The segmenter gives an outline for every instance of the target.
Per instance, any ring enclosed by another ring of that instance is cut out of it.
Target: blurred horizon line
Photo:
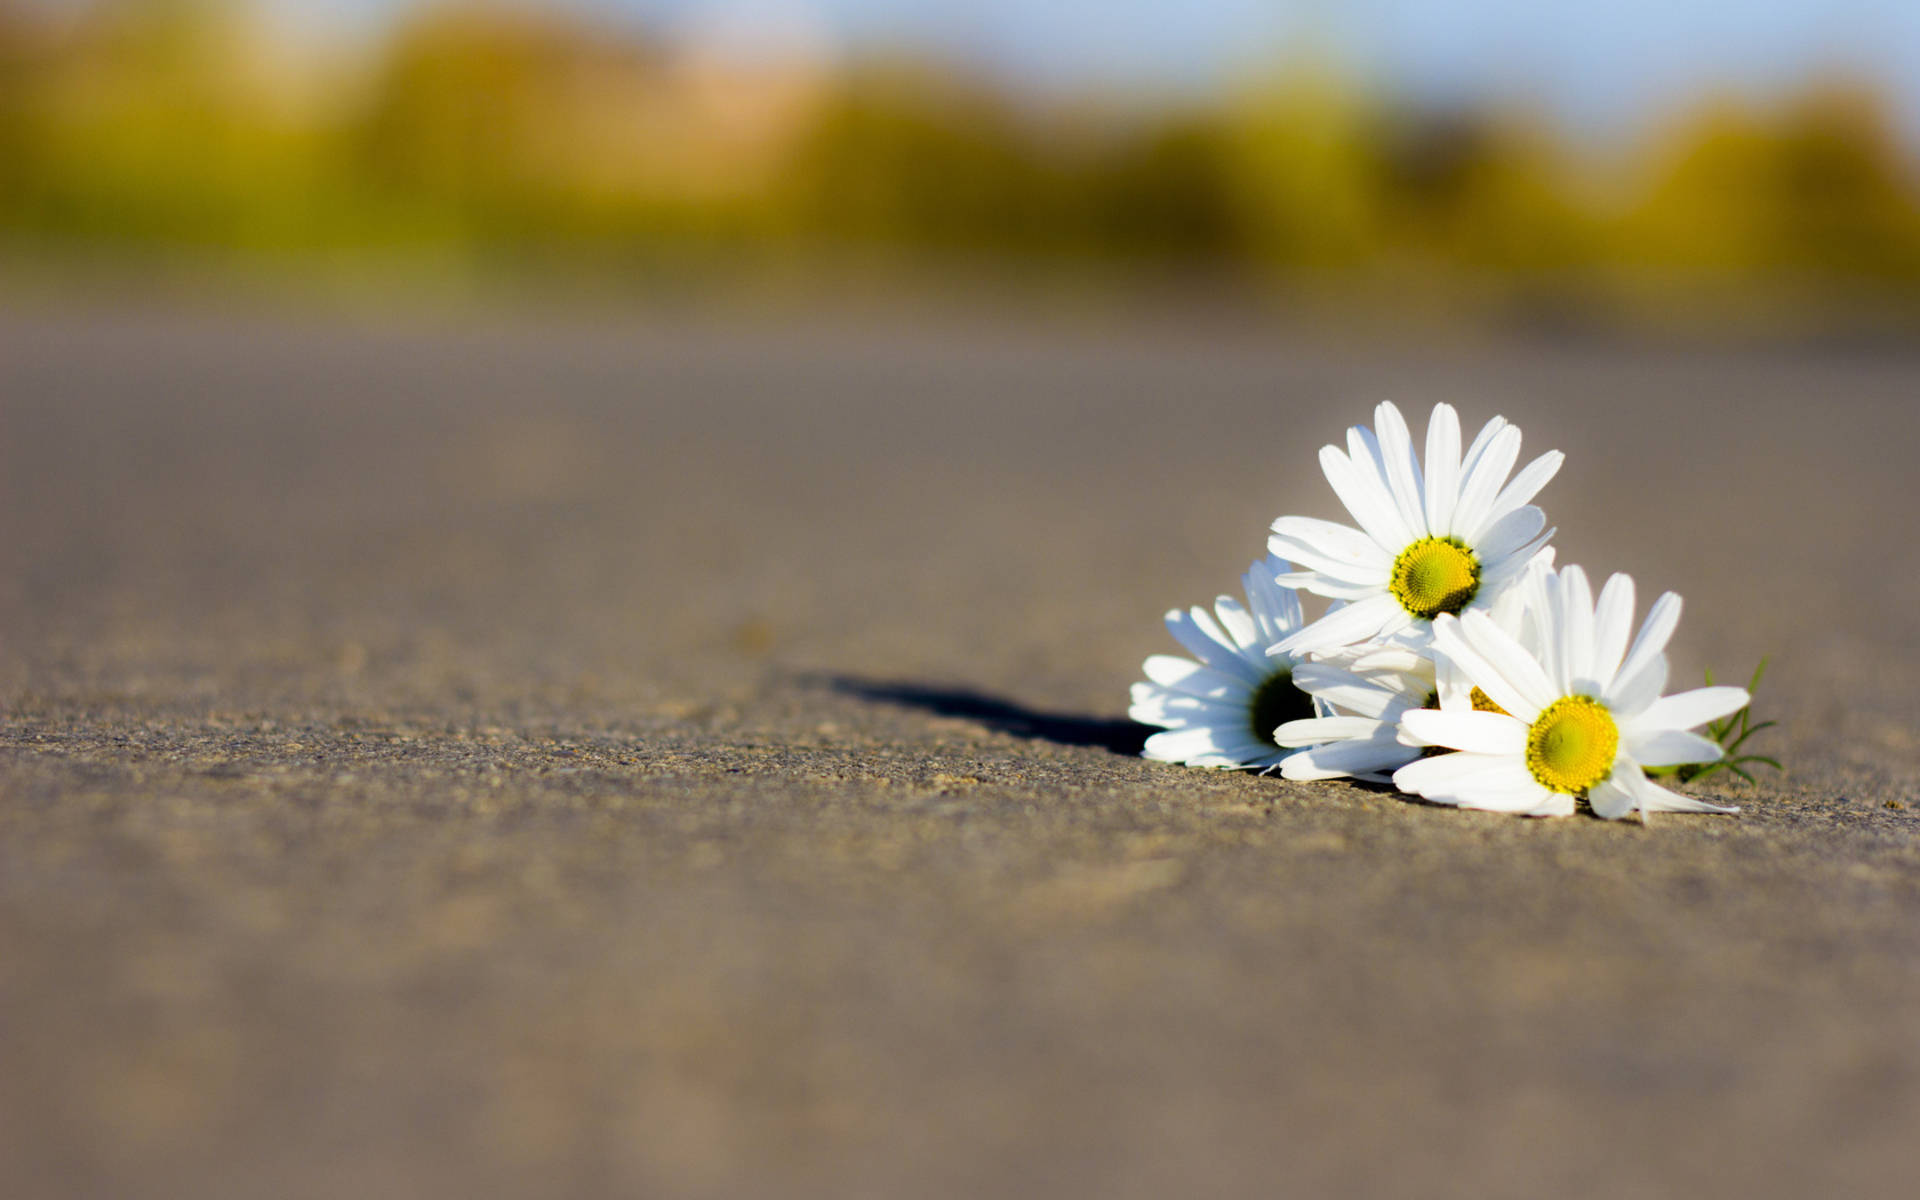
[[[1511,103],[1431,104],[1379,89],[1341,63],[1292,51],[1213,99],[1013,94],[996,80],[936,58],[815,53],[805,37],[655,37],[590,5],[411,3],[377,36],[353,46],[300,40],[259,0],[104,0],[79,6],[0,0],[0,249],[35,255],[71,247],[131,255],[142,248],[325,264],[359,255],[572,263],[618,275],[660,260],[801,263],[832,250],[874,254],[909,274],[945,259],[1075,263],[1090,271],[1207,274],[1265,287],[1334,293],[1342,280],[1501,279],[1516,290],[1648,302],[1669,293],[1766,288],[1831,297],[1837,288],[1920,297],[1920,154],[1900,140],[1887,93],[1866,78],[1821,78],[1761,106],[1729,95],[1695,95],[1625,145],[1601,149],[1570,135],[1554,114]]]
[[[1639,136],[1676,106],[1701,97],[1723,97],[1756,107],[1835,78],[1871,83],[1886,98],[1896,131],[1909,149],[1920,151],[1920,10],[1895,0],[1753,0],[1672,6],[1657,0],[1625,0],[1587,12],[1544,12],[1504,0],[1206,0],[1171,7],[1152,0],[1106,0],[1094,22],[1081,6],[1012,0],[900,4],[874,0],[486,0],[469,6],[581,19],[702,54],[756,61],[772,54],[803,57],[829,68],[876,56],[928,60],[1039,104],[1087,96],[1165,104],[1216,101],[1260,78],[1273,61],[1318,60],[1410,106],[1442,109],[1523,106],[1548,115],[1569,136],[1613,143]],[[450,0],[345,0],[317,8],[297,0],[243,0],[306,40],[377,41],[425,12],[455,6]]]

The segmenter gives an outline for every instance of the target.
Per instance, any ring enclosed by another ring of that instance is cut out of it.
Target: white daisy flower
[[[1349,429],[1347,453],[1328,445],[1320,451],[1322,471],[1360,528],[1305,517],[1285,516],[1274,522],[1268,549],[1307,568],[1278,582],[1347,603],[1275,646],[1276,653],[1292,655],[1369,641],[1393,640],[1420,650],[1431,644],[1434,617],[1486,609],[1515,582],[1552,536],[1541,510],[1528,503],[1559,469],[1564,457],[1556,450],[1538,457],[1509,480],[1521,443],[1520,431],[1498,416],[1488,422],[1462,457],[1458,418],[1450,405],[1436,404],[1428,423],[1424,474],[1405,421],[1392,403],[1377,406],[1374,431],[1360,425]]]
[[[1442,655],[1389,645],[1372,644],[1329,651],[1295,667],[1294,682],[1335,715],[1292,721],[1276,730],[1275,738],[1283,747],[1307,747],[1283,760],[1280,773],[1289,780],[1310,781],[1349,777],[1375,782],[1389,782],[1394,771],[1432,751],[1400,740],[1400,722],[1405,713],[1424,709],[1501,711]],[[1526,603],[1529,588],[1512,588],[1490,610],[1495,623],[1529,647],[1537,646],[1538,626]],[[1553,551],[1547,548],[1534,562],[1535,572],[1549,573]]]
[[[1505,711],[1407,711],[1400,720],[1405,738],[1457,751],[1414,761],[1394,772],[1396,786],[1439,803],[1541,816],[1572,814],[1577,797],[1585,797],[1596,815],[1610,819],[1662,811],[1737,812],[1674,792],[1650,781],[1642,768],[1715,761],[1723,755],[1720,746],[1687,730],[1737,711],[1751,701],[1745,688],[1707,687],[1661,697],[1669,669],[1664,651],[1681,615],[1681,597],[1669,592],[1659,597],[1629,648],[1634,609],[1634,583],[1623,573],[1610,577],[1596,606],[1584,571],[1571,566],[1542,580],[1533,606],[1540,621],[1540,651],[1532,652],[1480,611],[1435,620],[1435,648]]]
[[[1270,559],[1254,563],[1242,579],[1247,605],[1223,595],[1214,604],[1218,622],[1201,607],[1167,612],[1165,620],[1172,634],[1198,661],[1167,655],[1146,658],[1143,669],[1149,680],[1132,685],[1130,716],[1136,721],[1165,728],[1147,739],[1143,753],[1147,758],[1199,767],[1264,768],[1277,764],[1288,752],[1275,743],[1272,732],[1284,722],[1316,714],[1314,700],[1295,686],[1291,656],[1269,656],[1267,648],[1300,628],[1304,620],[1297,595],[1276,585],[1275,576],[1292,568],[1286,561]]]

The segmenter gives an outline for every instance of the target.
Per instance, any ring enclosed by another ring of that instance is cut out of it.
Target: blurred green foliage
[[[1722,100],[1676,116],[1642,146],[1595,152],[1518,113],[1421,111],[1378,96],[1305,57],[1209,106],[1127,108],[1014,98],[951,71],[904,61],[727,65],[623,29],[524,9],[460,6],[419,9],[375,45],[342,55],[311,52],[272,32],[243,0],[105,0],[72,11],[0,0],[0,238],[13,245],[176,248],[301,258],[395,250],[615,264],[690,245],[738,255],[869,247],[909,259],[983,255],[1196,268],[1288,285],[1419,271],[1578,287],[1626,274],[1736,285],[1785,280],[1920,292],[1920,202],[1913,170],[1872,92],[1839,82],[1762,110]]]

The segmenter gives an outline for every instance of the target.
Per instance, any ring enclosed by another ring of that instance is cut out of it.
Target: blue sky
[[[546,6],[590,8],[665,28],[805,29],[830,46],[905,45],[957,58],[1026,87],[1048,90],[1145,88],[1205,94],[1294,46],[1330,47],[1352,68],[1415,97],[1442,101],[1494,97],[1541,105],[1577,129],[1599,133],[1628,132],[1649,115],[1707,90],[1733,90],[1760,97],[1778,94],[1824,72],[1847,70],[1877,78],[1889,92],[1908,136],[1920,144],[1920,0],[541,0]],[[328,9],[378,21],[408,0],[336,0]]]

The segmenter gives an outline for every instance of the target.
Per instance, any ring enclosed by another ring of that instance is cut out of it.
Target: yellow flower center
[[[1607,709],[1592,697],[1578,695],[1562,697],[1543,710],[1528,730],[1525,760],[1535,780],[1557,793],[1582,794],[1609,775],[1618,747],[1619,737],[1617,725]]]
[[[1431,619],[1442,613],[1458,613],[1472,600],[1480,585],[1480,566],[1473,552],[1457,537],[1425,537],[1409,545],[1394,561],[1389,584],[1390,591],[1408,612],[1423,619]]]
[[[1473,686],[1470,692],[1470,700],[1472,708],[1476,711],[1490,712],[1505,715],[1509,715],[1505,709],[1496,702],[1478,686]]]
[[[1268,677],[1252,694],[1248,711],[1249,727],[1255,739],[1261,744],[1278,747],[1274,737],[1275,729],[1289,721],[1312,718],[1315,714],[1313,698],[1293,685],[1291,670],[1280,670]]]

